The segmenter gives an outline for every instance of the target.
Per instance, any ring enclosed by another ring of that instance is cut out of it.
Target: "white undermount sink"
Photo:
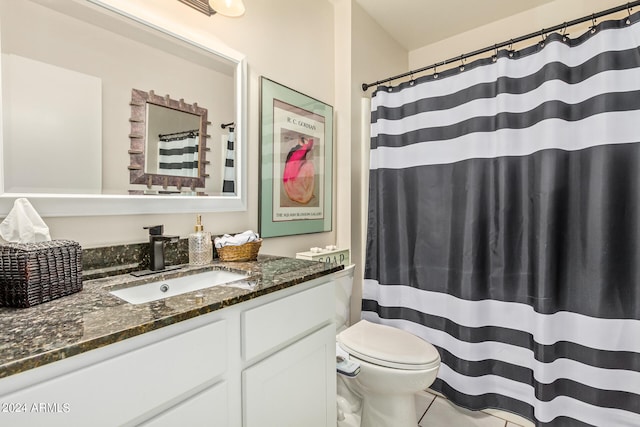
[[[248,275],[220,270],[213,270],[181,277],[160,280],[142,285],[137,285],[112,291],[111,294],[132,304],[140,304],[170,297],[235,281],[246,279]]]

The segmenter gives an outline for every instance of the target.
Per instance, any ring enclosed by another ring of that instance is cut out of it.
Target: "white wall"
[[[242,212],[213,214],[203,212],[203,222],[206,230],[216,233],[234,232],[258,228],[259,110],[259,79],[262,75],[329,104],[334,105],[334,42],[333,5],[327,1],[307,0],[245,0],[247,11],[242,18],[230,18],[218,15],[208,17],[177,1],[137,0],[104,0],[108,4],[136,16],[149,17],[178,26],[195,37],[214,38],[247,56],[249,73],[248,86],[247,151],[248,155],[248,211]],[[165,233],[184,236],[192,231],[195,218],[192,214],[152,215],[46,218],[53,238],[75,239],[84,247],[96,247],[115,244],[143,242],[146,238],[145,225],[165,224]],[[324,246],[335,243],[337,222],[334,214],[333,232],[266,239],[260,253],[294,256],[295,252],[306,250],[311,246]],[[338,121],[340,112],[336,112]]]
[[[368,195],[367,191],[369,160],[369,149],[368,131],[364,136],[362,130],[362,97],[369,98],[373,89],[364,92],[361,87],[362,83],[370,83],[391,75],[396,75],[408,70],[408,53],[381,28],[362,8],[358,3],[352,0],[351,21],[351,74],[349,84],[350,108],[350,168],[351,190],[350,201],[351,207],[350,214],[351,226],[350,230],[351,252],[351,261],[356,264],[351,311],[352,322],[360,318],[363,274],[365,250],[364,241],[366,236]],[[369,124],[368,112],[365,118]]]
[[[617,6],[623,3],[619,0],[556,0],[533,9],[494,22],[409,52],[409,69],[416,69],[466,53],[528,34],[588,15]],[[571,35],[579,35],[591,25],[590,22],[578,27],[569,28],[567,32]],[[514,47],[516,48],[534,43],[540,40],[531,40]],[[626,16],[626,11],[620,14],[620,16]]]

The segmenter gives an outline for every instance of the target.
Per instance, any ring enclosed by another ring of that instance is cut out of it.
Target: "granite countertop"
[[[84,281],[82,291],[56,300],[29,308],[16,308],[0,307],[0,378],[5,377],[113,343],[260,296],[342,270],[342,266],[289,258],[262,255],[254,262],[224,262],[216,261],[205,267],[185,266],[179,270],[137,278],[129,274]],[[212,269],[218,269],[248,273],[248,281],[253,285],[251,290],[228,286],[216,286],[152,302],[132,305],[108,293],[115,288],[150,282],[165,278],[176,277]]]

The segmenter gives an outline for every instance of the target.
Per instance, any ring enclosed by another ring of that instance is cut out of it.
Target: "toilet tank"
[[[341,271],[335,274],[334,278],[335,296],[335,304],[336,308],[335,315],[336,333],[338,333],[345,329],[349,326],[350,312],[350,302],[352,293],[354,269],[355,269],[355,265],[354,264],[347,266]]]

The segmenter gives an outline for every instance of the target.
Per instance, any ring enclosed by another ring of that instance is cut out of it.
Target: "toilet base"
[[[368,394],[363,400],[361,427],[416,427],[418,424],[416,417],[415,396],[413,394],[401,395],[385,395]]]
[[[415,427],[419,424],[416,417],[415,398],[413,395],[407,396],[396,396],[390,400],[387,394],[382,396],[369,396],[361,401],[362,405],[361,411],[351,411],[347,408],[351,407],[346,400],[338,400],[338,416],[337,427]]]
[[[401,394],[384,394],[368,393],[364,398],[356,391],[355,382],[338,374],[337,379],[337,410],[338,418],[337,427],[416,427],[418,423],[416,416],[415,397],[413,393]]]

